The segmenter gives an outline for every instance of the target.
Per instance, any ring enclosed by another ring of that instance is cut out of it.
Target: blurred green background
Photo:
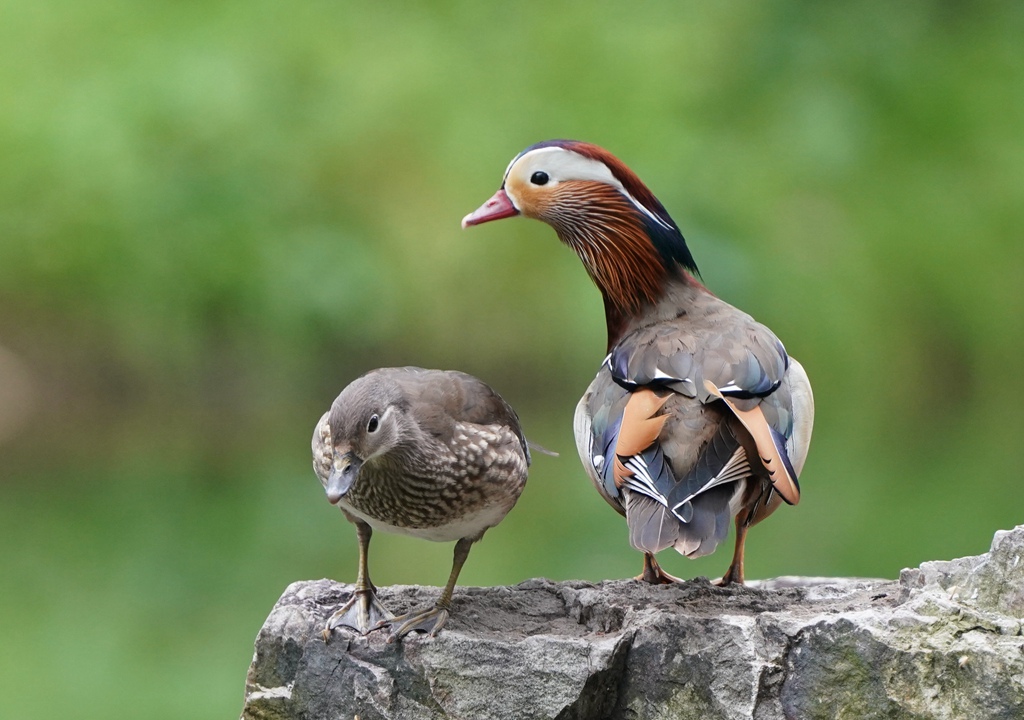
[[[529,436],[562,456],[538,456],[521,504],[472,552],[463,584],[512,584],[533,576],[598,579],[628,577],[641,569],[620,520],[591,488],[576,460],[571,412],[605,352],[601,301],[576,258],[540,223],[518,219],[461,232],[459,219],[492,195],[511,156],[541,138],[574,137],[609,147],[646,181],[682,226],[709,288],[772,327],[809,371],[816,392],[817,422],[799,508],[783,508],[750,535],[747,568],[753,578],[786,574],[896,576],[902,566],[985,551],[995,530],[1024,522],[1024,287],[1024,5],[949,2],[591,3],[165,2],[14,0],[3,4],[0,37],[0,680],[5,716],[21,718],[223,718],[238,714],[254,635],[286,584],[303,578],[355,578],[354,531],[326,501],[310,467],[309,439],[316,420],[346,383],[371,367],[402,364],[460,368],[488,380],[518,409]],[[446,579],[452,547],[377,534],[371,566],[376,582],[439,584]],[[731,541],[713,557],[693,562],[665,552],[662,562],[672,574],[718,576],[729,562]]]

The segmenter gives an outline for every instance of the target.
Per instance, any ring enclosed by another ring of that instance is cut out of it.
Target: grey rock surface
[[[898,581],[818,578],[781,578],[737,588],[716,588],[702,578],[674,586],[649,586],[632,580],[599,582],[531,580],[513,587],[457,589],[452,617],[437,638],[415,636],[391,645],[380,631],[364,637],[338,630],[326,645],[320,634],[328,615],[348,597],[352,587],[325,580],[294,583],[287,588],[260,631],[247,680],[242,718],[250,720],[503,719],[679,719],[948,718],[1024,718],[1024,526],[996,534],[990,553],[905,570]],[[434,602],[440,589],[400,586],[380,589],[381,600],[396,613]]]

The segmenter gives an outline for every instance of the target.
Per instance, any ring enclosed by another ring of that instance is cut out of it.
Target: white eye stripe
[[[551,183],[569,180],[592,180],[609,184],[624,192],[624,188],[604,163],[578,154],[560,147],[552,146],[532,150],[513,160],[508,167],[505,174],[506,181],[513,168],[521,165],[523,169],[522,177],[527,178],[534,172],[540,170],[547,172]]]
[[[503,181],[508,193],[507,180],[513,169],[522,166],[522,172],[516,175],[526,181],[535,171],[543,171],[550,177],[546,186],[553,186],[560,182],[573,180],[602,182],[616,188],[621,193],[639,210],[656,223],[665,229],[672,230],[671,225],[646,207],[630,194],[605,163],[579,154],[558,146],[536,148],[513,159],[507,168]],[[518,210],[519,206],[517,199],[510,194],[510,198]]]
[[[375,413],[368,419],[366,428],[367,432],[373,433],[379,430],[384,424],[389,417],[395,406],[388,406],[382,413]]]

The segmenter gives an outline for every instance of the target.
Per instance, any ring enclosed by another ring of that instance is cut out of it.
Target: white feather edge
[[[742,446],[736,449],[733,454],[719,473],[713,477],[703,486],[673,507],[673,511],[690,501],[699,495],[715,487],[746,478],[751,474],[749,462],[745,451]]]

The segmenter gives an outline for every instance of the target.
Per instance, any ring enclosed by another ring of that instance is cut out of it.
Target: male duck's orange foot
[[[666,573],[657,562],[653,555],[645,554],[644,559],[644,565],[642,573],[634,578],[634,579],[646,582],[650,584],[671,584],[684,582],[684,580]]]

